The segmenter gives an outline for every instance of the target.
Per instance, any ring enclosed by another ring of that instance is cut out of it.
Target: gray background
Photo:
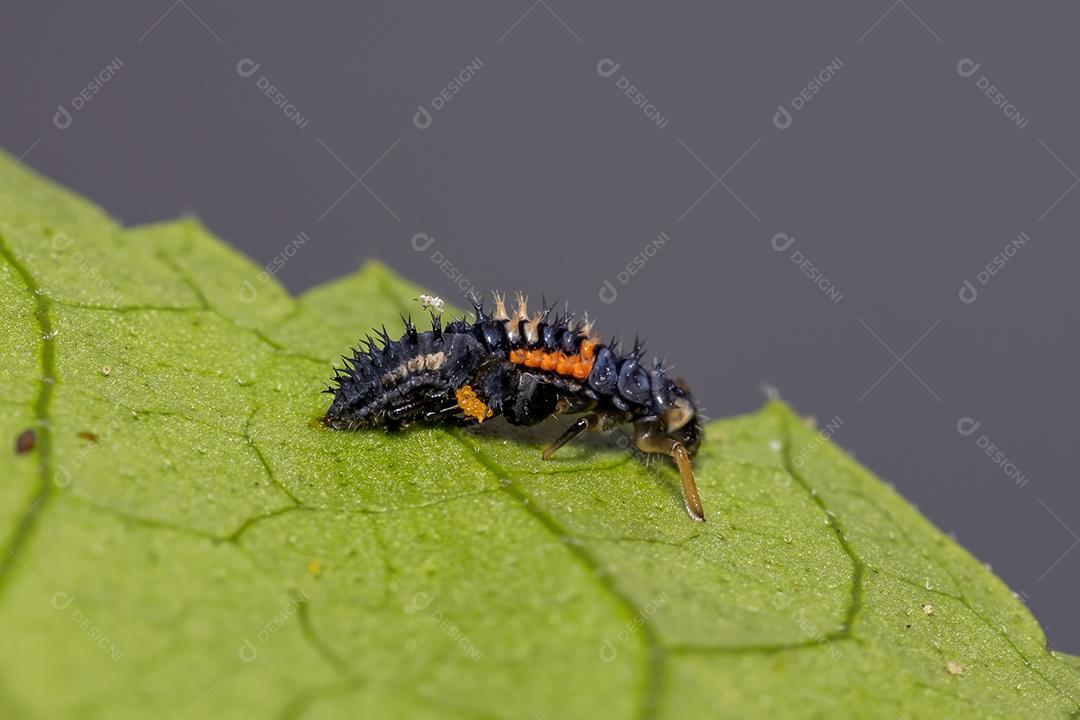
[[[4,104],[0,145],[133,224],[193,213],[260,264],[270,263],[301,231],[311,238],[278,273],[288,288],[301,291],[375,257],[459,304],[464,299],[436,252],[477,288],[520,288],[589,309],[607,333],[641,334],[687,378],[712,417],[750,411],[762,403],[762,383],[771,383],[802,412],[842,422],[836,438],[1002,576],[1035,611],[1056,648],[1080,652],[1080,626],[1075,622],[1080,556],[1080,494],[1074,471],[1080,347],[1076,337],[1077,286],[1080,148],[1075,5],[901,2],[634,4],[547,0],[481,4],[399,3],[386,7],[160,0],[118,3],[5,3],[0,60]],[[123,65],[61,130],[52,117],[116,57]],[[412,118],[477,57],[482,65],[422,130]],[[985,285],[976,275],[1022,231],[1030,238]],[[622,77],[640,89],[666,121],[660,128],[618,88]],[[978,446],[981,437],[997,446],[1028,481],[1022,488]],[[303,119],[298,126],[257,87],[263,76],[281,90]],[[790,258],[798,250],[842,296],[835,303]],[[669,238],[625,284],[618,276],[662,231]],[[791,103],[830,63],[837,69],[800,110]],[[1019,125],[979,89],[994,84],[1025,119]],[[965,279],[979,290],[974,304],[957,297]],[[965,416],[982,423],[970,437],[956,431]],[[245,57],[262,64],[250,78],[236,71]],[[969,78],[956,69],[965,57],[982,64]],[[417,232],[436,239],[423,253],[412,249]],[[792,114],[789,128],[773,124],[780,104]],[[618,291],[612,304],[598,297],[605,279]],[[605,57],[621,64],[609,78],[597,72]],[[772,244],[777,232],[796,239],[781,253]]]

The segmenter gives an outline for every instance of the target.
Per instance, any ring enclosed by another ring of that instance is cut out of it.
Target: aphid
[[[481,303],[474,303],[475,321],[457,320],[445,324],[432,312],[432,331],[418,332],[411,320],[403,318],[405,333],[399,340],[392,340],[384,326],[377,341],[370,337],[343,363],[325,392],[334,396],[324,421],[331,427],[345,429],[377,427],[400,429],[416,423],[476,424],[502,414],[511,425],[529,426],[555,415],[585,413],[541,453],[545,460],[586,430],[605,431],[620,423],[633,423],[636,447],[643,452],[669,455],[678,466],[687,511],[694,520],[705,520],[690,461],[703,439],[697,408],[685,384],[670,378],[659,363],[650,371],[642,363],[643,348],[637,340],[629,353],[621,353],[617,341],[605,344],[592,335],[592,322],[575,322],[573,316],[552,315],[551,306],[529,316],[526,299],[519,294],[514,311],[508,313],[504,297],[495,293],[493,311],[489,314]]]
[[[416,299],[420,304],[421,308],[425,310],[433,310],[436,314],[441,314],[444,308],[445,302],[441,297],[424,294],[422,294]]]

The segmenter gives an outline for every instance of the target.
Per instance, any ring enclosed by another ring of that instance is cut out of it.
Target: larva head
[[[697,407],[687,387],[680,381],[674,381],[660,373],[654,383],[654,399],[657,409],[657,413],[666,436],[684,445],[691,454],[695,454],[702,440],[702,435]]]

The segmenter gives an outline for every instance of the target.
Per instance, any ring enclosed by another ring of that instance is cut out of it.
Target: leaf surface
[[[473,431],[419,429],[396,435],[329,431],[320,425],[330,364],[372,326],[394,327],[420,291],[378,264],[292,299],[272,278],[189,220],[125,230],[90,204],[2,157],[0,167],[0,437],[10,438],[0,461],[0,712],[6,717],[303,717],[307,718],[544,717],[1069,717],[1080,703],[1078,659],[1047,652],[1041,628],[999,579],[781,402],[771,402],[755,414],[711,422],[695,467],[710,522],[692,524],[682,510],[676,473],[663,462],[646,467],[629,452],[625,432],[571,446],[549,463],[539,461],[539,449],[559,431],[553,422],[522,433],[496,421]],[[33,428],[34,450],[17,455],[14,438]]]

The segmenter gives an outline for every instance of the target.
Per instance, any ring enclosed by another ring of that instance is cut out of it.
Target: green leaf
[[[492,717],[1068,717],[1080,703],[1078,660],[1046,651],[1042,629],[1000,580],[782,403],[772,401],[755,414],[712,422],[695,467],[710,522],[693,524],[682,509],[676,474],[665,462],[646,467],[627,451],[622,433],[573,446],[545,464],[537,450],[558,431],[551,423],[521,434],[496,421],[474,432],[421,429],[398,435],[330,431],[319,424],[330,363],[371,326],[394,325],[420,291],[377,264],[293,299],[268,275],[213,238],[193,219],[125,231],[92,205],[0,159],[0,436],[9,438],[0,464],[0,712],[5,717]],[[33,427],[35,449],[16,455],[14,438]]]

